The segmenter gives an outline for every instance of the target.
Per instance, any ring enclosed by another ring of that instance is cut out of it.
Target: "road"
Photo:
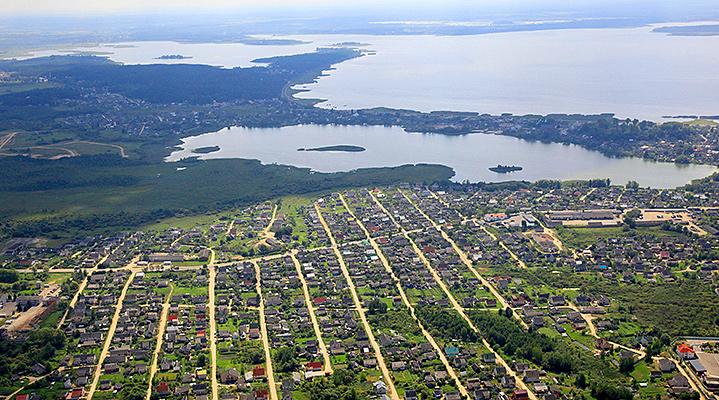
[[[131,269],[131,273],[122,290],[115,307],[115,312],[111,321],[111,324],[108,330],[103,348],[99,356],[92,382],[87,395],[87,399],[91,400],[97,387],[102,371],[102,367],[105,359],[109,351],[116,328],[120,318],[124,300],[128,290],[138,271],[138,269]]]
[[[470,397],[466,388],[462,383],[458,376],[446,357],[444,352],[433,337],[425,328],[416,315],[415,310],[408,298],[398,278],[395,274],[380,247],[372,237],[364,224],[357,217],[349,207],[343,195],[339,192],[339,197],[344,207],[352,217],[356,223],[364,233],[366,238],[370,243],[385,269],[395,283],[400,295],[402,301],[409,311],[413,319],[419,327],[426,340],[430,343],[442,362],[450,377],[454,382],[463,397]]]
[[[412,200],[403,192],[400,189],[400,192],[404,197],[420,214],[432,224],[432,225],[451,246],[460,259],[472,273],[483,285],[489,289],[492,294],[500,303],[504,309],[510,308],[514,317],[525,329],[529,329],[527,325],[510,305],[507,301],[488,280],[487,280],[476,270],[464,251],[462,251],[453,239],[431,218]],[[432,194],[436,196],[433,192]]]
[[[209,324],[210,353],[211,357],[211,374],[212,400],[217,400],[219,396],[219,387],[217,379],[217,352],[216,329],[216,323],[215,310],[216,306],[215,301],[215,291],[217,267],[215,264],[216,254],[214,250],[210,248],[210,257],[208,261],[208,302]]]
[[[371,191],[370,194],[372,198],[403,234],[410,243],[416,254],[431,274],[436,282],[440,287],[448,298],[452,306],[461,317],[467,322],[469,327],[476,333],[480,333],[476,326],[466,314],[463,307],[458,303],[456,299],[449,290],[444,282],[411,237],[404,228],[385,207],[381,203]],[[491,346],[485,339],[481,339],[484,347],[494,354],[497,362],[505,368],[508,374],[514,378],[519,388],[527,391],[530,400],[538,400],[533,391],[530,389],[518,375]]]
[[[486,282],[470,265],[471,263],[449,236],[427,215],[406,195],[400,191],[408,201],[433,224],[433,226],[441,232],[443,237],[449,242],[465,263],[482,282]],[[498,238],[481,224],[476,218],[470,219],[478,225],[504,248],[515,262],[523,269],[528,269],[527,265],[507,246]],[[596,339],[600,337],[593,322],[593,316],[582,312],[577,306],[570,301],[567,301],[568,307],[579,313],[586,322],[590,335]],[[621,348],[629,351],[637,355],[639,359],[644,358],[646,354],[644,351],[631,348],[612,341],[607,341],[616,348]],[[489,286],[491,292],[500,299],[502,303],[508,307],[506,300],[503,299],[492,285]],[[513,308],[513,314],[524,328],[528,330],[528,326]],[[449,208],[449,205],[433,192],[430,193],[445,206]],[[559,240],[554,234],[554,232],[545,227],[545,232],[549,231],[549,233],[559,242],[559,246],[563,246]],[[463,215],[457,211],[460,216],[465,219]]]
[[[324,369],[325,375],[329,375],[333,373],[330,357],[323,338],[315,312],[308,286],[302,271],[301,265],[294,252],[289,254],[295,266],[299,279],[301,283],[306,306],[308,308],[311,321],[318,343],[319,349],[324,361]]]
[[[262,294],[261,279],[261,271],[259,265],[256,261],[252,261],[255,270],[256,278],[256,290],[260,300],[259,303],[259,310],[260,326],[263,346],[265,354],[267,379],[269,390],[270,400],[278,400],[277,387],[274,377],[268,333],[265,314],[265,302]]]
[[[18,133],[14,132],[8,134],[1,139],[0,140],[0,150],[1,150],[12,141],[17,134]]]
[[[149,370],[148,381],[148,387],[146,395],[146,400],[150,400],[152,395],[153,381],[158,368],[159,358],[162,348],[164,336],[166,329],[170,303],[174,289],[174,284],[170,283],[170,289],[162,305],[162,311],[160,317],[156,339],[156,345],[153,354],[152,362]]]
[[[383,376],[388,389],[388,395],[393,400],[400,400],[392,378],[383,356],[367,319],[363,308],[350,274],[348,270],[333,234],[330,228],[326,222],[317,203],[314,204],[320,222],[325,230],[330,240],[334,252],[337,258],[351,294],[355,306],[368,337],[368,339],[374,351],[378,366]]]
[[[278,206],[279,205],[275,204],[272,212],[270,220],[267,225],[258,235],[261,239],[253,246],[256,248],[266,243],[269,238],[274,238],[274,233],[271,232],[271,228],[276,220],[276,215],[278,210]]]

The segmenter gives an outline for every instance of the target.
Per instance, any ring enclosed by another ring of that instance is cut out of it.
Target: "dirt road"
[[[158,327],[156,338],[156,344],[149,372],[148,383],[148,389],[146,395],[146,400],[150,400],[151,399],[154,377],[158,369],[159,357],[162,347],[164,335],[166,329],[170,303],[174,289],[174,286],[171,282],[170,286],[170,290],[165,299],[162,306],[162,310]]]
[[[368,337],[368,339],[374,351],[378,366],[382,374],[388,390],[388,396],[393,400],[400,400],[390,373],[375,337],[370,326],[350,274],[343,257],[338,247],[333,233],[323,217],[319,206],[315,202],[315,207],[319,220],[326,232],[330,240],[334,252],[337,258],[351,294],[355,306]]]
[[[299,261],[294,253],[290,253],[290,256],[294,264],[301,283],[306,306],[308,308],[310,317],[318,343],[319,349],[324,361],[324,371],[326,375],[331,375],[333,371],[329,354],[321,332],[307,284]]]
[[[102,371],[102,367],[105,359],[109,351],[116,328],[120,318],[124,300],[128,290],[138,271],[137,269],[133,269],[122,290],[115,307],[115,312],[111,321],[111,324],[108,330],[103,348],[99,356],[92,382],[87,395],[87,399],[91,400],[97,387]]]
[[[274,377],[271,356],[270,345],[268,336],[268,332],[266,324],[265,309],[265,302],[262,294],[261,279],[261,271],[259,265],[256,261],[252,261],[255,268],[256,278],[256,290],[260,300],[259,305],[259,310],[260,326],[263,346],[265,354],[266,364],[266,373],[269,390],[270,400],[278,400],[277,387]]]
[[[217,345],[216,340],[215,291],[217,268],[215,264],[216,254],[213,249],[210,249],[210,257],[208,263],[208,302],[209,324],[210,353],[211,357],[211,374],[212,400],[218,400],[219,394],[219,389],[217,377]]]
[[[454,296],[449,290],[444,282],[435,269],[431,265],[428,260],[404,228],[384,206],[379,201],[374,194],[369,192],[373,199],[385,213],[400,230],[411,245],[416,254],[431,274],[438,285],[446,295],[455,311],[466,321],[468,325],[474,332],[479,333],[479,330],[465,312],[463,307],[459,304]],[[528,395],[531,400],[537,400],[536,396],[517,374],[503,359],[499,354],[494,351],[489,343],[483,339],[482,342],[485,348],[494,354],[497,362],[505,368],[508,374],[514,378],[519,388],[527,391]]]
[[[416,315],[415,310],[408,298],[398,278],[395,274],[380,247],[372,237],[366,227],[350,209],[343,195],[339,193],[340,199],[344,207],[353,218],[365,235],[387,272],[393,280],[399,292],[402,301],[409,311],[413,319],[420,329],[426,340],[430,343],[445,367],[450,377],[455,383],[458,389],[463,397],[469,397],[466,387],[462,383],[458,376],[446,357],[444,352],[434,338],[425,328]]]

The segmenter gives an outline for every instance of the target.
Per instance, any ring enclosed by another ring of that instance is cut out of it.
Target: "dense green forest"
[[[310,193],[346,187],[361,187],[387,185],[403,182],[429,183],[449,179],[453,173],[448,167],[429,165],[404,166],[391,168],[362,169],[344,173],[314,173],[307,169],[275,165],[262,165],[259,161],[238,159],[171,163],[152,163],[126,160],[111,156],[86,156],[56,160],[38,160],[14,157],[0,158],[0,169],[7,172],[0,176],[0,213],[5,218],[1,228],[5,235],[24,236],[46,235],[55,236],[73,235],[80,231],[129,228],[172,216],[219,210],[253,203],[285,195]],[[30,214],[33,218],[22,218]]]

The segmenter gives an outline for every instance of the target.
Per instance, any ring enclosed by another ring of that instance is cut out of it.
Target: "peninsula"
[[[300,148],[296,151],[304,151],[325,152],[362,152],[366,151],[366,148],[360,146],[350,145],[335,145],[331,146],[327,146],[312,148]]]

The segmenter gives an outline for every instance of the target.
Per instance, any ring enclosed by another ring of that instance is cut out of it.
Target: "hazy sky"
[[[531,8],[536,6],[559,5],[570,8],[594,5],[610,8],[617,3],[631,3],[638,0],[473,0],[1,0],[2,14],[101,14],[123,12],[192,11],[196,10],[209,11],[224,9],[255,11],[261,9],[287,9],[304,10],[308,8],[355,9],[405,9],[409,11],[418,8],[436,8],[440,9],[461,7],[474,8]],[[659,3],[667,0],[654,0]]]
[[[376,6],[387,2],[376,0],[222,0],[2,0],[2,12],[10,14],[55,14],[78,13],[82,14],[93,13],[164,11],[169,10],[175,11],[192,10],[202,10],[233,9],[240,10],[244,8],[250,9],[285,8],[324,7],[343,8]],[[399,4],[410,4],[410,0],[393,0]],[[498,0],[482,0],[493,3]]]
[[[208,13],[229,10],[240,14],[244,12],[249,15],[283,13],[312,15],[317,11],[338,11],[351,15],[368,11],[374,14],[386,12],[398,12],[402,13],[425,12],[431,15],[435,12],[442,14],[452,11],[461,11],[458,15],[464,15],[469,19],[485,12],[501,12],[564,11],[568,12],[581,10],[595,12],[614,12],[621,13],[630,10],[638,13],[660,11],[673,13],[681,13],[687,10],[710,10],[715,11],[719,8],[717,0],[521,0],[0,0],[0,18],[17,15],[63,15],[82,16],[86,15],[127,13],[131,14],[181,12],[201,12]]]

